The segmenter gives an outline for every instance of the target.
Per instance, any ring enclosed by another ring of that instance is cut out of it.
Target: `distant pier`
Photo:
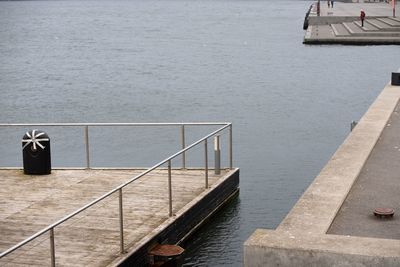
[[[246,267],[268,266],[400,266],[400,195],[399,169],[400,139],[398,134],[400,127],[400,87],[388,84],[329,161],[276,230],[257,229],[244,244],[244,262]],[[374,216],[377,210],[395,210],[394,217]]]
[[[391,3],[379,2],[366,2],[352,3],[335,1],[333,8],[328,6],[326,1],[320,1],[319,15],[316,1],[312,6],[309,15],[307,16],[305,24],[308,24],[304,39],[304,44],[337,44],[360,45],[366,45],[371,44],[375,45],[396,44],[400,44],[400,21],[399,17],[393,17],[393,9]],[[365,11],[366,15],[363,28],[360,19],[360,15],[361,9]],[[396,7],[400,7],[398,4]],[[397,12],[400,14],[400,10]]]

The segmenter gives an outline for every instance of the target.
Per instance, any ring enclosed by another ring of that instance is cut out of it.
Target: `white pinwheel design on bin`
[[[46,147],[39,142],[48,141],[49,141],[49,138],[39,138],[44,135],[46,134],[43,132],[41,132],[36,129],[32,131],[32,135],[28,132],[30,131],[26,132],[26,136],[30,139],[23,139],[22,142],[26,144],[23,147],[24,150],[30,143],[32,143],[33,149],[33,151],[36,151],[38,146],[42,149],[44,149]]]

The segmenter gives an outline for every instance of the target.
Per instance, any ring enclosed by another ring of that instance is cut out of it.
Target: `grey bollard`
[[[221,173],[220,170],[221,165],[220,154],[221,156],[220,147],[220,136],[218,135],[214,137],[214,143],[215,161],[215,174],[219,175]]]
[[[391,85],[400,86],[400,73],[392,72]]]
[[[350,130],[353,131],[353,130],[356,126],[358,122],[356,121],[352,121],[350,125]]]

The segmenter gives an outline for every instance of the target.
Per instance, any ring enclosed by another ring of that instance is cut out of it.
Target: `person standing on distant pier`
[[[330,8],[330,0],[327,0],[328,8]]]
[[[334,5],[334,0],[332,0],[331,3],[332,9]]]
[[[364,11],[362,10],[361,9],[360,15],[361,23],[361,27],[364,27],[364,23],[365,15],[366,15]]]

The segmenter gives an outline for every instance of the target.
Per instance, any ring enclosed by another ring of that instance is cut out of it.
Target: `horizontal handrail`
[[[4,123],[0,123],[0,127],[6,127],[10,126],[14,127],[37,126],[60,126],[64,127],[75,126],[180,126],[184,125],[191,126],[205,126],[210,125],[208,126],[219,125],[223,125],[232,124],[228,122],[189,122],[187,123],[8,123],[10,124]]]
[[[0,127],[5,126],[176,126],[189,125],[193,126],[200,125],[223,125],[223,126],[188,146],[180,150],[174,154],[158,163],[124,183],[106,193],[82,207],[43,229],[0,254],[0,258],[1,258],[7,255],[54,228],[96,204],[116,192],[140,178],[182,154],[213,136],[229,127],[232,127],[232,123],[220,123],[215,123],[58,123],[18,124],[0,124]]]

